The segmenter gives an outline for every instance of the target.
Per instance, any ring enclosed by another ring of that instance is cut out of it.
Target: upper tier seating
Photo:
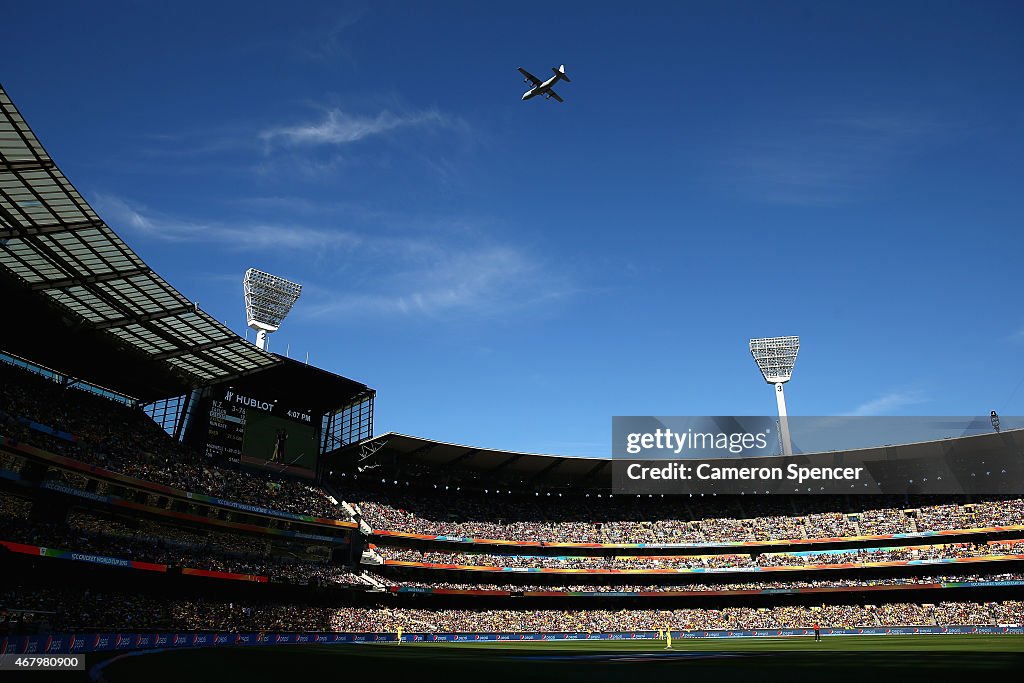
[[[159,426],[142,411],[79,389],[63,387],[48,379],[0,362],[0,433],[49,451],[141,479],[181,489],[281,511],[332,519],[349,520],[350,516],[342,506],[334,504],[321,489],[304,483],[257,472],[243,471],[217,465],[171,439]],[[26,426],[22,420],[30,420],[76,436],[75,442],[44,434]]]

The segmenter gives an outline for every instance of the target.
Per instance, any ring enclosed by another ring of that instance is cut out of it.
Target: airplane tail
[[[567,82],[571,82],[565,72],[565,68],[563,64],[557,68],[552,67],[552,71],[557,75],[563,80]]]

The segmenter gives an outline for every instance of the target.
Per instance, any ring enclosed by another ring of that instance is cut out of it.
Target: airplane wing
[[[564,100],[556,93],[552,90],[548,89],[547,94],[550,98],[552,98],[560,102],[564,102]]]
[[[541,80],[531,74],[527,71],[521,67],[519,67],[518,70],[525,78],[528,81],[532,83],[535,87],[541,84],[542,82]]]

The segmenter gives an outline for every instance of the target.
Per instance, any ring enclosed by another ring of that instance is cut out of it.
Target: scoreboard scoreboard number
[[[207,456],[225,458],[236,463],[241,459],[247,414],[247,410],[244,406],[234,405],[214,398],[211,402],[207,426]]]

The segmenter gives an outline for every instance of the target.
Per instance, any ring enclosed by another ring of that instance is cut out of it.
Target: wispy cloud
[[[461,164],[481,143],[480,132],[462,118],[435,107],[413,108],[391,101],[390,106],[375,107],[368,112],[354,112],[340,106],[306,103],[317,111],[305,119],[293,116],[273,122],[238,121],[231,125],[186,131],[162,132],[145,136],[135,155],[117,159],[118,168],[163,173],[172,165],[177,173],[189,174],[205,173],[215,169],[224,174],[251,174],[260,180],[302,177],[329,182],[346,173],[393,175],[414,173],[419,183],[426,176],[445,188],[455,185],[460,179]]]
[[[920,391],[915,390],[911,391],[893,391],[863,403],[845,415],[852,416],[870,416],[887,415],[910,406],[922,404],[928,401],[927,395]]]
[[[758,199],[776,203],[818,205],[838,204],[850,201],[892,172],[892,168],[915,153],[943,127],[918,117],[875,113],[834,117],[807,117],[770,126],[758,135],[739,140],[733,153],[725,164],[729,171],[730,186]]]
[[[363,241],[361,236],[342,230],[310,227],[301,225],[263,222],[231,223],[194,220],[162,214],[114,196],[98,195],[94,200],[97,209],[115,229],[127,228],[151,239],[167,242],[217,244],[233,250],[275,249],[308,250],[336,247],[356,248]]]
[[[487,244],[467,245],[453,251],[441,245],[430,247],[422,243],[406,244],[406,252],[420,252],[416,259],[403,259],[390,270],[361,292],[349,292],[342,296],[332,290],[312,292],[312,300],[305,308],[305,316],[320,317],[361,315],[392,316],[436,316],[469,311],[486,317],[529,308],[566,298],[576,291],[566,276],[524,249],[506,244]]]
[[[328,111],[321,121],[265,129],[259,133],[259,138],[265,142],[299,146],[330,145],[344,145],[402,128],[425,127],[454,127],[460,122],[436,109],[431,109],[404,114],[396,114],[386,110],[370,117],[351,114],[336,108]]]
[[[284,197],[250,202],[264,209],[276,206],[296,211],[306,223],[250,222],[243,217],[231,222],[194,220],[160,213],[121,198],[103,195],[94,198],[96,207],[115,230],[135,233],[137,237],[230,252],[261,252],[281,261],[292,255],[291,263],[303,263],[304,304],[296,313],[301,316],[320,319],[362,317],[393,318],[419,316],[433,317],[466,314],[488,317],[559,301],[580,291],[562,269],[527,247],[488,237],[486,230],[470,227],[465,220],[421,221],[419,225],[383,214],[353,212],[353,221],[374,224],[373,228],[342,230],[311,224],[319,217],[325,224],[338,223],[344,208],[331,205],[318,212],[314,205]],[[402,224],[399,229],[390,224],[392,220]]]

